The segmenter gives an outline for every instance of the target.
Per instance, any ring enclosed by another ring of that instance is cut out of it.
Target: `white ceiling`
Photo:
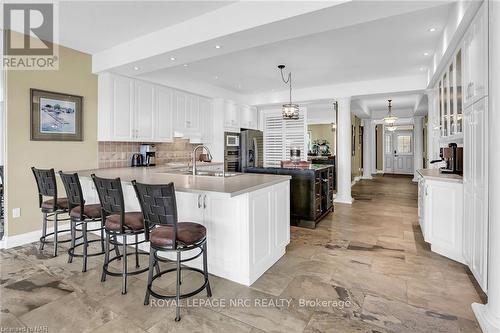
[[[138,37],[179,23],[233,3],[229,1],[60,1],[59,6],[59,44],[84,52],[93,54]]]
[[[278,42],[233,53],[208,58],[192,63],[186,68],[182,64],[141,75],[141,77],[159,82],[179,79],[202,82],[242,94],[252,94],[286,89],[281,81],[276,65],[284,62],[293,73],[294,88],[302,88],[409,75],[421,74],[421,68],[427,64],[430,58],[423,55],[424,52],[432,53],[438,41],[440,31],[447,19],[452,2],[436,7],[320,33]],[[430,27],[435,27],[437,32],[429,32]]]
[[[373,119],[381,119],[388,115],[388,100],[392,99],[392,113],[398,117],[403,118],[410,118],[417,115],[424,115],[427,111],[427,103],[421,103],[423,96],[425,96],[422,91],[415,91],[413,92],[396,92],[388,94],[381,94],[366,96],[361,96],[353,97],[351,105],[351,108],[354,113],[364,118],[369,117]]]

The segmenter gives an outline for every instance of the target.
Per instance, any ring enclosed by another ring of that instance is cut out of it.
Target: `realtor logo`
[[[11,3],[3,5],[4,39],[4,56],[3,63],[5,69],[32,70],[50,70],[57,69],[57,48],[54,42],[54,5],[51,3]]]

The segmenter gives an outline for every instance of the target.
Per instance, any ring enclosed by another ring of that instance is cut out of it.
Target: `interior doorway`
[[[414,153],[413,150],[413,130],[404,129],[406,130],[385,131],[384,136],[384,173],[401,174],[413,174]]]

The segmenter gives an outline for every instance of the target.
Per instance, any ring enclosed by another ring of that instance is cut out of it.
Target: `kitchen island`
[[[190,175],[163,167],[140,167],[138,168],[115,168],[78,171],[87,203],[98,203],[98,197],[90,175],[95,173],[98,177],[113,178],[120,177],[127,211],[140,211],[140,207],[131,183],[132,179],[140,183],[155,184],[166,184],[172,181],[175,185],[179,221],[198,222],[207,228],[207,240],[208,268],[210,273],[248,286],[254,282],[285,253],[285,249],[290,240],[290,208],[289,201],[291,176],[247,174],[238,174],[228,177]],[[186,264],[201,268],[201,257]],[[142,249],[148,252],[149,248],[146,242]],[[192,252],[185,255],[192,256]]]

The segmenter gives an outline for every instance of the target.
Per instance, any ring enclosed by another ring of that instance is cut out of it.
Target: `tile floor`
[[[152,301],[150,306],[143,305],[146,274],[129,279],[128,295],[121,295],[119,278],[109,277],[105,283],[100,282],[102,258],[96,257],[90,259],[87,273],[81,273],[81,260],[76,259],[69,265],[65,254],[52,259],[50,245],[41,253],[35,244],[0,251],[1,268],[0,291],[0,330],[5,331],[22,331],[24,327],[44,332],[309,332],[480,332],[469,304],[482,301],[465,267],[431,252],[424,242],[417,222],[416,187],[408,177],[377,177],[372,181],[361,181],[353,187],[354,205],[336,205],[335,212],[322,221],[315,230],[292,228],[291,239],[286,255],[249,288],[212,276],[211,281],[213,297],[209,300],[203,294],[183,302],[182,321],[174,322],[174,308],[169,304]],[[174,277],[162,277],[158,281],[157,290],[164,292],[174,292]],[[182,288],[187,290],[202,281],[196,273],[184,274]]]

